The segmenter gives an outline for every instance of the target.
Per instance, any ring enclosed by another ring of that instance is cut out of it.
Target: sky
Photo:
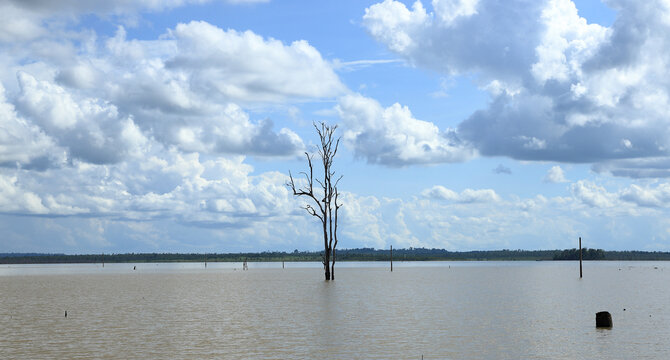
[[[319,250],[323,244],[318,225],[285,185],[289,174],[307,170],[304,152],[313,152],[318,141],[313,126],[316,121],[336,126],[341,143],[333,168],[342,177],[338,248],[428,247],[455,251],[501,249],[559,249],[576,247],[580,236],[585,247],[617,250],[670,251],[670,2],[666,0],[525,0],[339,1],[219,0],[94,0],[90,1],[0,0],[0,252],[97,253],[154,252],[225,252]]]

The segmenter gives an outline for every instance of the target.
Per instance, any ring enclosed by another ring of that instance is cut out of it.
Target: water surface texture
[[[393,273],[382,263],[343,263],[336,271],[336,282],[324,282],[318,264],[273,263],[249,263],[250,270],[241,272],[241,264],[146,264],[66,265],[0,266],[0,352],[3,358],[29,359],[50,358],[158,358],[237,358],[270,359],[307,358],[345,359],[462,359],[645,359],[670,358],[670,267],[664,263],[640,262],[601,262],[584,264],[584,278],[580,280],[577,262],[432,262],[428,263],[394,263]],[[612,312],[614,327],[610,330],[595,329],[595,313],[604,310]]]

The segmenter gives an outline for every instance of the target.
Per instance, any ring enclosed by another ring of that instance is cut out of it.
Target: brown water
[[[104,358],[202,359],[206,358],[247,359],[421,359],[494,359],[670,359],[670,264],[645,262],[627,263],[585,263],[583,279],[579,280],[576,262],[449,263],[398,263],[391,274],[385,264],[349,263],[336,268],[337,281],[325,282],[317,265],[287,263],[286,270],[280,264],[250,264],[250,271],[240,271],[241,264],[210,264],[206,270],[202,264],[134,264],[107,264],[104,269],[100,265],[0,266],[0,359],[77,359]],[[595,329],[595,312],[603,310],[612,312],[614,327],[610,330]]]

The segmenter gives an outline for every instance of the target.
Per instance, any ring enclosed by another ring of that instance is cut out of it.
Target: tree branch
[[[323,178],[314,178],[313,156],[305,152],[310,174],[301,171],[306,183],[302,186],[297,186],[291,172],[289,170],[289,181],[285,184],[290,187],[294,196],[305,196],[312,199],[316,205],[307,204],[303,207],[311,216],[319,218],[322,225],[324,245],[324,252],[321,257],[324,265],[326,278],[328,280],[334,279],[335,250],[337,245],[338,213],[341,206],[338,202],[339,193],[337,187],[342,176],[333,182],[336,174],[331,168],[338,150],[341,138],[335,136],[337,125],[329,126],[322,122],[318,125],[315,121],[313,125],[319,137],[320,145],[316,150],[316,154],[320,157],[323,173]],[[315,194],[314,187],[315,182],[321,187]],[[332,266],[329,270],[329,263],[332,258]]]

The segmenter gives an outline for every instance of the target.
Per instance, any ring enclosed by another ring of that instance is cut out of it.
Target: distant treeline
[[[601,249],[594,249],[582,248],[582,260],[606,260],[605,251]],[[580,256],[579,249],[574,248],[572,249],[566,249],[561,252],[554,255],[553,260],[579,260]],[[615,260],[621,260],[619,259],[612,259]]]
[[[112,263],[135,262],[195,262],[290,261],[321,261],[321,252],[296,251],[290,252],[223,253],[192,253],[188,254],[178,253],[144,253],[72,255],[62,254],[18,253],[0,253],[0,263],[5,264],[75,263],[99,263],[103,262]],[[398,261],[433,261],[437,260],[458,261],[485,261],[579,260],[579,249],[553,250],[499,250],[455,252],[439,249],[415,248],[393,249],[393,260]],[[584,260],[670,260],[670,252],[620,251],[605,251],[601,249],[588,249],[584,248],[582,254]],[[337,261],[390,261],[390,253],[389,249],[358,248],[356,249],[343,249],[336,252]]]

